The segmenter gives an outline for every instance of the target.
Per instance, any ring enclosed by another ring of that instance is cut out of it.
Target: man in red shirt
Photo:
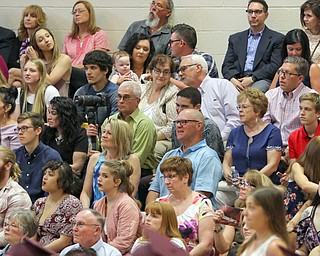
[[[302,95],[299,99],[300,105],[299,104],[300,112],[300,120],[302,124],[302,127],[292,132],[289,137],[288,142],[289,150],[290,164],[294,163],[300,156],[303,152],[309,142],[312,138],[316,136],[320,136],[320,95],[316,93],[307,93]]]

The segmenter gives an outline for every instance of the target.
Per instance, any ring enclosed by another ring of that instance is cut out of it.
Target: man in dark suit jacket
[[[16,41],[16,36],[14,32],[14,31],[11,30],[0,26],[0,55],[2,56],[8,66],[10,56],[15,39]]]
[[[239,91],[251,86],[258,88],[264,92],[267,91],[274,76],[277,70],[282,65],[281,53],[281,49],[284,38],[284,35],[270,29],[264,24],[268,16],[268,4],[263,0],[250,0],[246,10],[250,27],[248,30],[234,34],[229,37],[228,49],[222,66],[222,73],[224,77],[232,82]]]

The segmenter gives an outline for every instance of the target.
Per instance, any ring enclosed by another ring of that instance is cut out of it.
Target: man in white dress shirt
[[[210,78],[207,74],[208,69],[206,60],[200,55],[187,55],[182,58],[179,69],[179,74],[183,82],[187,85],[196,88],[200,91],[202,99],[201,110],[203,115],[213,120],[219,127],[223,141],[226,141],[232,129],[240,125],[239,114],[237,108],[237,96],[239,93],[232,83],[225,79]]]

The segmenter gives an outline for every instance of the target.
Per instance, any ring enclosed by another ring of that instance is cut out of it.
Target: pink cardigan
[[[94,207],[105,219],[105,226],[104,231],[107,238],[103,237],[106,242],[118,249],[123,255],[130,255],[130,251],[136,239],[141,236],[142,219],[142,215],[136,203],[128,194],[119,192],[114,202],[110,210],[108,216],[106,207],[107,203],[107,198],[105,197],[102,198],[95,203]]]

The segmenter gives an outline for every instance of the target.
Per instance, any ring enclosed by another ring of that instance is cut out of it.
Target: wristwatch
[[[215,228],[214,231],[216,233],[220,233],[223,229],[223,228],[221,225],[219,228]]]

